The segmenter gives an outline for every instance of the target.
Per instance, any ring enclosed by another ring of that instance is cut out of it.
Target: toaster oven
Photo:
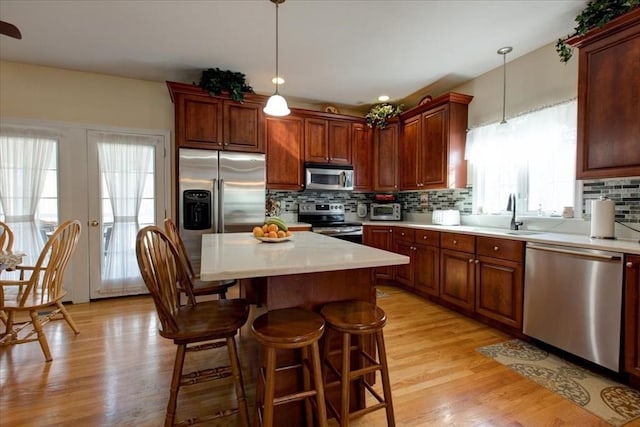
[[[370,220],[393,221],[401,221],[401,203],[371,203],[370,208]]]

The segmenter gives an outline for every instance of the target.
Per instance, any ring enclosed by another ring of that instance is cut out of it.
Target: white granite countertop
[[[451,232],[484,236],[505,238],[530,242],[552,244],[563,246],[568,246],[603,250],[633,254],[640,254],[640,244],[637,239],[603,239],[591,238],[585,235],[549,232],[545,231],[521,230],[514,231],[507,229],[488,227],[460,225],[461,226],[450,226],[423,224],[403,221],[371,221],[363,223],[364,225],[375,226],[400,226],[421,229],[425,229],[446,232]]]
[[[293,232],[293,240],[277,243],[268,243],[257,240],[249,233],[204,234],[202,238],[201,280],[215,280],[234,279],[308,273],[408,264],[410,259],[406,256],[310,232]]]

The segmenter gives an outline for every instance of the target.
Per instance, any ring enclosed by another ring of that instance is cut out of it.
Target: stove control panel
[[[344,205],[340,203],[312,203],[308,202],[306,203],[301,203],[299,206],[299,212],[302,214],[336,214],[340,215],[345,213]]]

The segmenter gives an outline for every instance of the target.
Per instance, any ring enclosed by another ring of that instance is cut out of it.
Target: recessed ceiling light
[[[281,77],[275,77],[272,79],[272,83],[277,84],[279,85],[284,84],[285,80]]]
[[[378,100],[382,102],[388,101],[390,99],[389,96],[385,95],[382,95],[378,97]]]

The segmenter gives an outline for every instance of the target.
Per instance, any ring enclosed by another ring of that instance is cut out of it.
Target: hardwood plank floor
[[[155,310],[149,297],[142,296],[101,301],[68,306],[82,333],[75,336],[64,322],[54,322],[45,326],[54,360],[46,364],[37,342],[0,349],[0,426],[159,426],[163,423],[175,350],[174,343],[158,336]],[[385,332],[397,426],[609,426],[592,414],[477,352],[476,348],[510,339],[507,335],[399,289],[384,287],[385,296],[377,302],[387,313],[389,319]],[[182,393],[178,402],[178,419],[194,413],[204,414],[233,405],[231,382],[217,384],[203,384]],[[253,409],[255,391],[252,373],[256,371],[257,349],[247,330],[238,342],[250,405]],[[352,422],[355,427],[386,425],[384,411],[377,411]],[[212,352],[203,352],[188,356],[185,369],[203,364]],[[226,354],[220,350],[215,357],[224,362]],[[234,425],[235,420],[228,420],[225,425]],[[640,426],[639,421],[626,426]]]

